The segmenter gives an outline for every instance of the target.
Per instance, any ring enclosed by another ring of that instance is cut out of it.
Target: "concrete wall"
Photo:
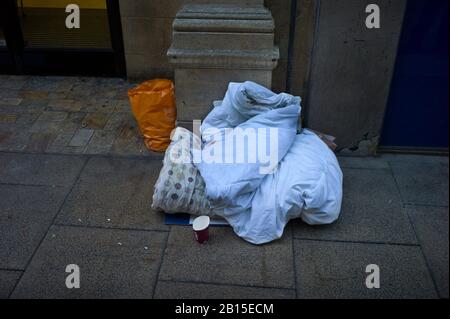
[[[122,19],[122,24],[127,68],[128,78],[133,79],[145,79],[159,77],[173,78],[173,68],[169,65],[166,54],[172,40],[172,22],[177,12],[183,4],[194,3],[241,3],[257,3],[261,0],[167,0],[163,1],[157,0],[119,0]],[[265,4],[272,11],[276,24],[276,44],[280,46],[281,60],[273,75],[273,89],[280,92],[285,90],[287,63],[287,57],[289,37],[290,5],[290,0],[266,0]]]
[[[374,154],[377,148],[390,89],[405,8],[406,0],[379,0],[375,1],[357,0],[321,0],[318,12],[318,25],[316,30],[306,116],[306,121],[309,127],[336,135],[343,153],[358,155]],[[365,9],[369,3],[377,3],[381,9],[381,29],[367,29],[365,25],[366,16]]]
[[[298,0],[296,16],[296,29],[293,50],[291,84],[291,93],[302,97],[304,108],[308,103],[308,94],[311,66],[311,62],[315,31],[317,22],[317,12],[319,0]]]

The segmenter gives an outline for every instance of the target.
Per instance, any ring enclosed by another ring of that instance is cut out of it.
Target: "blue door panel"
[[[409,0],[397,59],[396,69],[392,83],[391,92],[386,114],[381,143],[382,146],[420,148],[448,148],[448,130],[449,102],[448,87],[449,83],[448,42],[448,12],[449,0]]]

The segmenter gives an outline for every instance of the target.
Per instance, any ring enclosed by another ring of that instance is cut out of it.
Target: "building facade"
[[[448,126],[448,101],[448,92],[443,86],[448,80],[448,61],[448,44],[444,30],[448,25],[448,1],[400,0],[265,0],[264,4],[271,12],[275,22],[275,44],[279,47],[280,57],[272,77],[272,89],[276,92],[288,92],[303,97],[303,125],[336,136],[341,154],[374,155],[381,148],[390,150],[448,152]],[[87,24],[97,34],[92,41],[77,41],[84,46],[82,61],[90,61],[89,70],[99,69],[99,74],[124,76],[133,81],[160,77],[174,78],[174,68],[166,54],[172,43],[172,24],[177,13],[184,5],[222,3],[252,6],[256,1],[212,0],[108,0],[104,1],[80,0],[80,7],[91,16],[81,29]],[[19,19],[22,26],[24,45],[14,35],[12,43],[27,50],[27,32],[33,28],[24,24],[26,14],[31,15],[33,8],[52,7],[42,1],[17,1],[18,9],[26,12]],[[371,11],[367,9],[370,4],[376,4],[379,9],[380,28],[369,28],[366,23]],[[57,61],[62,54],[68,59],[79,59],[80,52],[50,49],[45,54],[53,54],[51,61]],[[418,136],[410,122],[418,120],[409,113],[420,114],[427,119],[417,127],[423,131],[432,131],[429,137]],[[436,83],[431,87],[411,90],[409,82]],[[62,70],[61,66],[56,65],[52,68],[44,68],[33,73]],[[59,12],[71,1],[57,1],[52,8],[60,7]],[[414,74],[401,75],[405,67],[409,70],[426,69]],[[14,61],[6,62],[3,50],[3,64],[13,65]],[[430,105],[413,102],[427,100]],[[413,43],[423,43],[417,48]],[[436,98],[426,100],[431,95]],[[408,105],[397,101],[407,101]]]

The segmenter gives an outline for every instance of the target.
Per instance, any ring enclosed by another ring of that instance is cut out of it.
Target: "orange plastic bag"
[[[177,116],[174,93],[174,85],[172,81],[164,79],[155,79],[143,83],[135,88],[128,91],[128,93],[133,113],[138,123],[140,130],[144,137],[145,143],[148,149],[158,152],[164,152],[170,144],[170,140],[171,132],[175,129]]]

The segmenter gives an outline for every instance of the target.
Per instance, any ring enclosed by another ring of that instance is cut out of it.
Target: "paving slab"
[[[60,91],[62,92],[48,92],[48,97],[49,101],[54,100],[62,100],[66,98],[68,94],[68,92],[64,91]],[[70,108],[66,110],[72,111],[74,109],[70,109]]]
[[[7,153],[0,153],[0,183],[32,185],[67,186],[72,185],[75,181],[84,164],[86,159],[81,157],[58,155],[25,154]]]
[[[106,125],[105,126],[104,130],[113,131],[118,131],[122,129],[128,122],[130,126],[131,125],[137,125],[135,120],[131,114],[127,113],[113,113],[110,117]]]
[[[7,137],[2,139],[2,141],[0,145],[0,151],[12,151],[14,152],[19,151],[19,152],[24,150],[28,144],[31,135],[29,132],[21,131],[14,131],[12,132],[7,132],[9,133]]]
[[[24,90],[31,91],[57,92],[64,92],[70,90],[72,86],[76,80],[76,78],[64,77],[58,77],[48,76],[50,77],[42,76],[33,76],[28,79],[23,87]]]
[[[61,147],[68,146],[68,145],[72,139],[74,134],[75,133],[71,133],[61,132],[62,133],[58,133],[48,146],[47,149],[58,146],[63,146]]]
[[[42,113],[42,115],[38,118],[38,122],[39,121],[60,122],[65,120],[67,118],[68,114],[67,112],[55,111],[46,111]]]
[[[33,153],[70,154],[76,155],[81,154],[104,155],[112,154],[124,157],[134,156],[145,157],[152,156],[145,150],[142,138],[128,102],[127,91],[132,84],[127,83],[123,80],[113,79],[73,77],[58,77],[34,76],[19,80],[14,77],[9,80],[0,81],[0,85],[6,85],[2,82],[8,82],[8,89],[0,91],[0,151]],[[71,133],[71,138],[69,142],[65,141]],[[94,136],[95,141],[88,146]],[[103,130],[109,131],[102,135]]]
[[[108,121],[109,117],[109,113],[103,113],[97,112],[95,113],[88,113],[84,119],[83,124],[84,124],[86,128],[90,129],[99,130],[103,129]]]
[[[67,225],[82,225],[151,230],[166,230],[170,229],[164,224],[164,217],[162,213],[158,213],[151,210],[151,205],[153,194],[153,185],[155,184],[162,166],[162,162],[149,160],[109,158],[91,158],[87,164],[57,219],[57,223]]]
[[[152,298],[164,245],[166,241],[167,233],[159,232],[146,232],[53,226],[40,247],[13,293],[11,298],[84,298],[99,298],[103,299],[112,298]],[[80,289],[67,289],[66,284],[66,267],[73,264],[79,266],[80,272]]]
[[[205,284],[189,283],[175,282],[159,281],[156,288],[154,299],[250,299],[254,300],[263,299],[295,299],[295,290],[291,289],[258,288],[253,287],[235,286],[223,285]]]
[[[45,133],[31,133],[29,141],[27,146],[25,149],[26,152],[33,153],[44,153],[50,144],[55,138],[55,134]]]
[[[46,148],[46,153],[51,154],[57,154],[76,155],[80,155],[84,154],[86,147],[80,146],[82,147],[70,146],[63,146],[53,145],[49,145],[47,149]]]
[[[91,139],[94,133],[94,130],[90,129],[79,129],[74,135],[68,146],[73,147],[86,147]]]
[[[55,111],[72,112],[79,112],[81,109],[81,107],[75,100],[71,99],[53,99],[51,100],[50,100],[47,106],[47,110]]]
[[[412,204],[433,205],[448,206],[449,202],[449,161],[448,157],[444,157],[408,156],[404,155],[402,156],[392,156],[388,157],[394,175],[401,193],[401,195],[405,204]]]
[[[58,211],[69,189],[68,187],[32,186],[0,185],[0,232],[1,236],[0,245],[0,268],[5,269],[24,269],[29,260],[47,231]]]
[[[351,169],[343,169],[344,175],[344,199],[340,218],[335,224],[323,226],[309,226],[299,220],[294,222],[294,234],[296,238],[347,241],[412,244],[416,244],[417,240],[407,215],[402,208],[402,204],[397,187],[390,171],[377,169],[373,170]]]
[[[0,132],[0,145],[10,137],[12,133],[10,132]]]
[[[412,220],[424,254],[430,268],[441,298],[449,298],[449,208],[407,206],[406,209]]]
[[[85,153],[88,154],[108,154],[113,144],[116,137],[117,133],[113,131],[105,131],[101,130],[103,131],[95,131],[95,132],[86,149]]]
[[[115,112],[124,113],[130,113],[131,111],[131,106],[127,95],[125,98],[121,100],[117,100],[116,103]]]
[[[0,104],[11,105],[18,106],[16,105],[22,104],[20,103],[24,100],[22,98],[8,97],[0,99]]]
[[[25,100],[24,98],[20,104],[20,107],[28,112],[33,113],[41,113],[45,110],[50,100],[46,99],[30,99],[26,98]]]
[[[144,152],[144,145],[142,136],[136,123],[126,122],[118,129],[119,133],[115,141],[111,150],[111,153],[115,155],[126,156],[134,155],[135,156],[142,156]]]
[[[0,97],[3,99],[0,99],[0,104],[2,104],[1,101],[6,98],[7,99],[20,99],[20,95],[21,93],[20,89],[14,88],[10,89],[4,90],[0,90]]]
[[[16,114],[0,114],[0,123],[15,123],[18,118],[18,115]]]
[[[196,243],[191,227],[172,227],[160,275],[160,279],[168,281],[187,281],[199,283],[208,283],[275,288],[286,288],[291,289],[295,288],[294,281],[294,276],[291,233],[287,233],[282,240],[263,246],[255,246],[245,242],[236,236],[231,228],[211,228],[211,235],[209,243],[205,245],[200,245]]]
[[[20,105],[23,111],[30,114],[34,114],[36,117],[36,119],[44,112],[47,106],[48,102],[48,100],[36,100],[24,99]]]
[[[0,270],[0,299],[7,299],[13,290],[17,283],[22,273],[21,271]]]
[[[20,89],[25,85],[26,81],[27,80],[18,76],[6,76],[9,78],[1,78],[0,81],[0,88],[5,89]],[[6,90],[0,90],[3,91],[8,91]]]
[[[365,299],[394,299],[437,298],[437,294],[431,277],[419,246],[405,246],[326,242],[307,241],[295,240],[295,249],[297,284],[298,297],[306,299],[314,298],[335,299],[348,299],[352,298]],[[366,278],[370,275],[366,271],[366,267],[373,264],[378,265],[380,269],[380,289],[368,289],[366,285]]]
[[[22,113],[19,117],[16,122],[16,124],[21,125],[22,125],[25,127],[30,127],[37,119],[40,115],[40,113],[38,112],[27,112],[29,111]]]
[[[389,169],[389,165],[386,159],[382,157],[359,157],[339,156],[338,159],[339,163],[342,168],[369,169]]]
[[[5,104],[0,100],[0,114],[14,114],[18,115],[24,111],[24,109],[20,106]]]
[[[62,121],[46,121],[38,119],[34,124],[30,127],[29,132],[34,133],[41,133],[39,132],[46,133],[53,133],[57,132],[61,129],[64,122]]]
[[[49,92],[41,91],[28,91],[26,90],[21,92],[21,97],[24,99],[34,100],[47,99],[49,94]]]
[[[103,98],[95,97],[97,98],[92,98],[82,99],[78,98],[78,102],[77,103],[80,107],[81,110],[87,112],[97,112],[110,113],[114,112],[115,107],[115,103],[113,99]]]
[[[59,132],[64,133],[70,133],[74,134],[79,129],[83,128],[83,121],[86,116],[87,113],[81,112],[77,112],[73,113],[69,113],[68,117],[64,121],[61,126],[59,130]]]

